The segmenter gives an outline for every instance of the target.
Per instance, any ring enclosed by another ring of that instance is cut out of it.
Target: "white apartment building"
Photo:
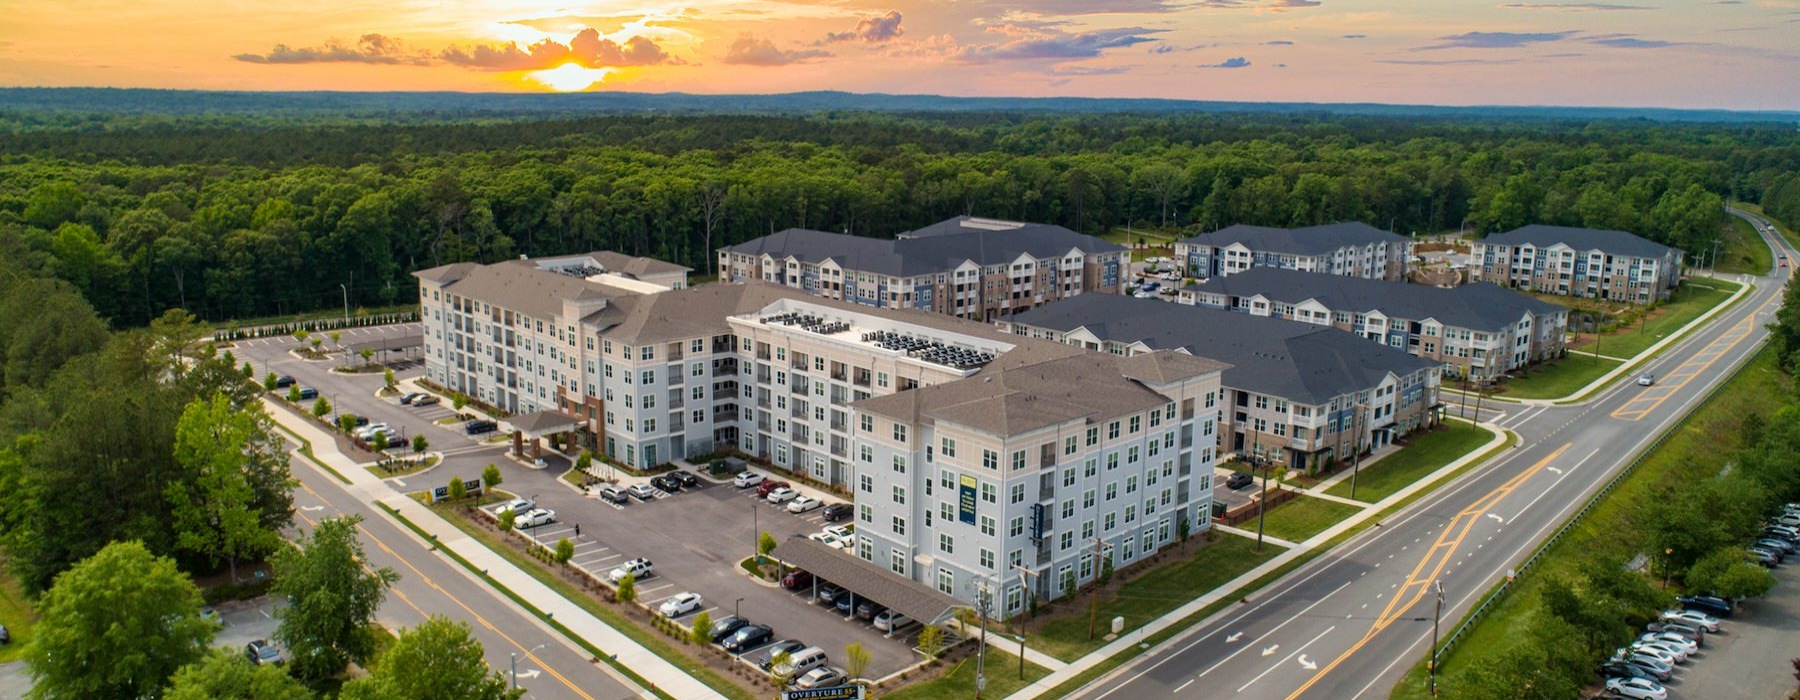
[[[1174,246],[1176,260],[1183,264],[1187,276],[1205,279],[1232,275],[1255,267],[1265,267],[1368,279],[1404,280],[1412,249],[1411,239],[1358,222],[1345,222],[1294,229],[1285,229],[1239,224],[1179,241]]]
[[[1667,299],[1680,282],[1685,253],[1626,232],[1539,225],[1530,225],[1508,232],[1489,235],[1474,244],[1471,279],[1549,294],[1584,297],[1643,304]]]

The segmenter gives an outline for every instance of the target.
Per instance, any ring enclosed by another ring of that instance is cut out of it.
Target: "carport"
[[[814,575],[812,594],[815,600],[820,579],[843,587],[850,596],[853,611],[859,600],[871,600],[924,625],[939,625],[953,618],[957,609],[971,607],[967,603],[869,562],[800,535],[793,535],[773,552],[780,560]],[[886,636],[893,636],[890,628]]]
[[[514,416],[508,419],[513,428],[512,432],[513,454],[524,455],[524,441],[529,437],[531,449],[530,456],[534,460],[542,455],[541,439],[556,434],[576,431],[580,426],[580,420],[556,411],[538,411]]]
[[[349,357],[360,357],[363,350],[369,350],[373,352],[377,362],[385,364],[389,361],[389,353],[399,352],[408,355],[421,348],[423,343],[423,334],[414,334],[353,343],[345,346]]]

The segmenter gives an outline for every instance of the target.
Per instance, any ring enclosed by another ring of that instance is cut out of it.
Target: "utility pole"
[[[992,589],[987,578],[977,578],[973,583],[976,589],[977,610],[981,627],[981,635],[978,643],[975,700],[980,700],[982,691],[986,685],[985,671],[985,651],[988,621],[992,605]]]
[[[1354,443],[1359,445],[1363,434],[1361,426],[1363,411],[1363,405],[1360,402],[1353,404],[1353,417],[1354,433],[1352,437]],[[1352,453],[1352,463],[1353,471],[1351,483],[1350,498],[1355,499],[1359,472],[1361,451],[1360,446]]]
[[[1253,421],[1252,426],[1251,464],[1253,472],[1262,471],[1261,491],[1258,502],[1258,519],[1256,552],[1260,553],[1263,544],[1264,534],[1264,520],[1266,512],[1266,505],[1268,473],[1266,469],[1261,469],[1262,459],[1259,454],[1260,431],[1255,428],[1255,424]]]
[[[1433,624],[1433,638],[1428,669],[1429,673],[1428,677],[1429,691],[1432,698],[1437,696],[1435,680],[1437,673],[1439,657],[1439,629],[1441,621],[1443,594],[1441,580],[1436,580],[1434,584],[1436,595],[1436,599]]]
[[[1094,578],[1093,587],[1090,599],[1090,621],[1089,640],[1093,639],[1096,633],[1097,617],[1097,603],[1100,584],[1099,580],[1102,567],[1102,558],[1104,550],[1109,548],[1099,537],[1095,537],[1093,541],[1095,546],[1094,555]]]
[[[341,283],[340,287],[343,292],[344,308],[344,322],[347,326],[349,322],[349,311],[347,291],[347,285]]]
[[[1019,630],[1020,647],[1019,658],[1019,680],[1025,680],[1026,627],[1032,616],[1033,607],[1032,602],[1033,589],[1031,583],[1036,581],[1039,572],[1033,571],[1021,565],[1013,565],[1012,568],[1018,572],[1022,589],[1023,599],[1025,607],[1026,619],[1021,622]]]

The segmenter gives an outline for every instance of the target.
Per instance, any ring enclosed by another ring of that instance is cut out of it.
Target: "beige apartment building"
[[[1685,253],[1626,232],[1540,225],[1529,225],[1509,232],[1492,234],[1474,243],[1471,279],[1548,294],[1583,297],[1641,304],[1665,300],[1680,283]]]

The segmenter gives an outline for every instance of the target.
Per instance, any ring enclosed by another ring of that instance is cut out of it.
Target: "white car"
[[[1639,678],[1611,678],[1606,683],[1606,689],[1619,695],[1640,700],[1666,700],[1667,694],[1666,689],[1661,685],[1647,679]]]
[[[890,632],[906,625],[911,621],[909,617],[890,609],[882,612],[874,617],[872,623],[875,629],[886,632]]]
[[[388,424],[381,422],[373,422],[357,429],[355,433],[356,437],[366,441],[371,439],[377,432],[391,434],[392,430]]]
[[[766,480],[766,477],[760,473],[749,471],[743,471],[734,476],[732,484],[739,489],[755,486]]]
[[[844,549],[847,545],[847,540],[829,532],[813,533],[808,538],[836,549]]]
[[[1641,386],[1651,386],[1655,384],[1656,376],[1651,373],[1646,373],[1639,376],[1636,383]]]
[[[1630,653],[1652,657],[1671,666],[1681,663],[1677,650],[1653,644],[1635,643],[1629,646]]]
[[[651,561],[642,558],[638,558],[626,562],[608,573],[609,582],[617,583],[629,574],[638,580],[644,579],[652,573],[653,565]]]
[[[663,601],[659,607],[659,611],[664,617],[675,618],[697,610],[703,605],[703,599],[701,595],[693,592],[682,592]]]
[[[793,513],[803,513],[821,507],[823,504],[821,500],[808,496],[800,496],[788,503],[787,508],[788,512]]]
[[[824,528],[822,532],[833,535],[847,542],[853,539],[854,529],[854,525],[845,524],[847,525],[840,525]]]
[[[1675,648],[1690,656],[1698,650],[1698,643],[1674,632],[1649,632],[1639,637],[1640,642],[1654,643]]]
[[[795,499],[799,496],[799,492],[789,487],[781,487],[770,492],[767,497],[768,502],[775,504],[779,504],[786,503]]]
[[[541,508],[535,508],[516,515],[514,522],[514,528],[529,528],[541,526],[554,522],[556,518],[555,510]]]
[[[1683,621],[1700,628],[1710,633],[1715,633],[1719,631],[1720,621],[1716,618],[1701,612],[1676,609],[1672,609],[1661,612],[1661,619],[1667,621]]]

